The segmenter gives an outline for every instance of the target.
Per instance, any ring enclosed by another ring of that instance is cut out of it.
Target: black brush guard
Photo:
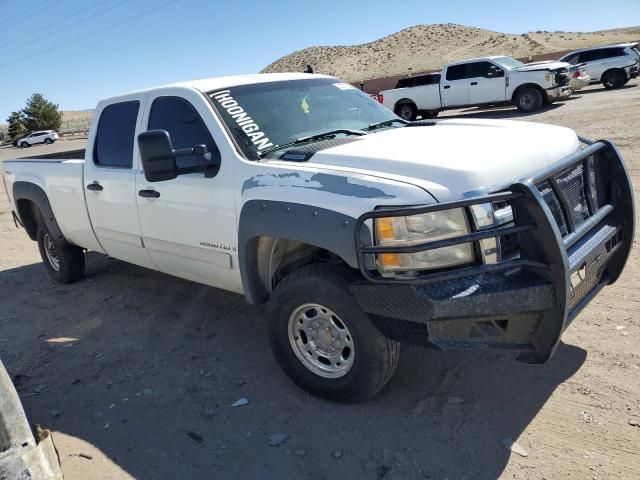
[[[358,302],[387,336],[412,343],[423,343],[442,348],[514,348],[522,350],[519,359],[529,362],[544,362],[552,355],[564,331],[576,316],[603,287],[617,280],[629,255],[634,236],[634,208],[632,188],[625,166],[616,147],[608,141],[594,142],[581,138],[585,147],[543,170],[508,187],[459,201],[398,208],[383,208],[365,213],[356,221],[355,238],[359,267],[365,281],[354,284],[351,289]],[[375,256],[384,253],[407,254],[471,242],[477,253],[479,240],[507,235],[516,238],[520,255],[491,264],[477,264],[441,271],[423,272],[416,276],[385,277],[377,272]],[[379,217],[408,216],[453,208],[465,208],[471,229],[470,233],[458,237],[407,246],[373,246],[368,223]],[[474,226],[471,206],[497,203],[510,205],[515,219],[511,224],[479,229]]]

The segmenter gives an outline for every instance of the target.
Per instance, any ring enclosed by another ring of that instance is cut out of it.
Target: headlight
[[[405,246],[460,236],[469,233],[469,226],[463,209],[451,209],[422,214],[403,217],[379,217],[375,221],[376,244],[380,246]],[[378,254],[377,259],[379,269],[383,273],[388,273],[415,270],[425,270],[449,267],[470,263],[474,260],[473,248],[471,243],[457,245],[413,253],[390,253]]]
[[[550,73],[546,73],[548,74],[545,74],[545,79],[549,84],[553,84],[554,80],[554,75]]]

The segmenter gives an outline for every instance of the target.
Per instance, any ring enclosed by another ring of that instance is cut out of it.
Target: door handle
[[[450,87],[450,85],[447,85],[443,86],[443,89],[449,89]]]
[[[160,192],[150,189],[146,189],[148,190],[140,190],[138,193],[139,196],[147,198],[156,198],[160,197]]]
[[[479,83],[475,82],[471,82],[470,84],[471,86],[475,86]]]
[[[103,189],[102,185],[101,185],[96,181],[92,183],[87,185],[87,190],[96,191],[102,191]]]

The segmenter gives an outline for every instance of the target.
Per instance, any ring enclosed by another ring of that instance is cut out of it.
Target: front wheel
[[[84,275],[85,265],[84,252],[82,248],[68,244],[63,240],[57,239],[55,235],[51,234],[45,224],[38,227],[37,236],[37,240],[40,253],[42,260],[49,275],[55,282],[65,284],[74,282],[81,279]]]
[[[325,264],[313,264],[301,268],[288,276],[276,287],[268,304],[270,341],[275,356],[280,365],[297,385],[314,395],[335,401],[350,403],[360,402],[371,398],[387,384],[397,367],[399,355],[399,343],[384,337],[365,314],[349,292],[347,285],[356,278],[348,268]]]
[[[21,142],[20,144],[20,148],[26,148],[30,146],[27,142]]]
[[[534,112],[538,110],[542,107],[543,103],[543,97],[541,93],[537,90],[533,88],[524,88],[519,91],[514,100],[516,106],[519,111],[525,113],[530,113]]]

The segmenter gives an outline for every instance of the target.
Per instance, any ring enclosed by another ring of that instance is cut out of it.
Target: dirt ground
[[[13,226],[6,196],[0,193],[0,356],[15,380],[30,421],[52,429],[67,480],[104,479],[466,479],[640,479],[640,427],[632,425],[640,418],[640,324],[638,320],[640,262],[635,249],[621,281],[605,289],[569,328],[554,358],[546,365],[521,365],[507,352],[440,352],[414,347],[403,348],[398,374],[379,396],[365,404],[346,406],[315,399],[295,387],[276,365],[268,347],[262,309],[246,305],[244,298],[89,253],[86,281],[66,286],[54,285],[46,275],[34,243]],[[512,118],[570,126],[586,137],[614,139],[624,156],[637,187],[640,183],[640,89],[636,82],[611,93],[595,86],[537,115],[520,116],[511,109],[455,111],[445,116]],[[50,147],[35,147],[27,151],[0,147],[0,159],[43,152]],[[507,450],[505,439],[516,440],[526,457]],[[270,446],[269,437],[280,432],[288,437],[279,446]],[[50,149],[76,147],[78,141],[54,144]],[[229,406],[242,397],[249,401],[245,406]]]

